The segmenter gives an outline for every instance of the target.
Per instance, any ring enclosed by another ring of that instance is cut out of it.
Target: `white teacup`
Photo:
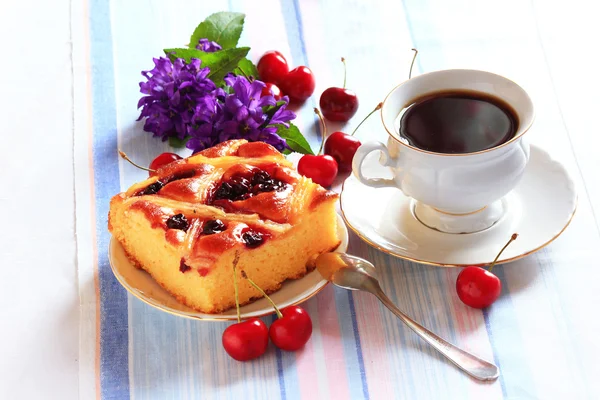
[[[523,89],[515,83],[499,75],[483,71],[458,69],[432,72],[409,79],[392,90],[385,99],[381,112],[383,124],[389,135],[387,147],[382,143],[375,141],[364,143],[355,154],[353,161],[353,173],[363,184],[374,187],[396,187],[415,200],[414,213],[421,222],[430,227],[448,233],[471,233],[489,228],[501,218],[506,210],[506,203],[501,199],[514,188],[522,177],[529,158],[529,144],[522,138],[532,125],[534,118],[534,109],[531,99]],[[449,153],[436,153],[420,149],[411,145],[399,135],[400,112],[416,99],[434,93],[452,90],[479,92],[501,99],[513,109],[518,120],[517,131],[512,139],[493,148],[472,153],[453,154]],[[393,175],[392,179],[366,177],[362,168],[363,161],[368,154],[375,151],[381,151],[380,163],[391,168]]]

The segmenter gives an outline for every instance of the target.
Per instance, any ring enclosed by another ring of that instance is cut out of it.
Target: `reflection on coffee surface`
[[[508,141],[514,137],[517,130],[518,122],[515,114],[510,107],[500,99],[481,93],[469,91],[446,91],[426,95],[417,99],[402,111],[399,133],[401,137],[407,140],[410,145],[425,150],[438,153],[472,153],[496,147]]]

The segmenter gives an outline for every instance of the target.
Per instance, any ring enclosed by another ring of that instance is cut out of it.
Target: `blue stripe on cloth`
[[[309,67],[308,58],[306,54],[306,48],[303,35],[303,29],[300,14],[299,6],[295,0],[281,0],[281,7],[286,29],[292,60],[288,64],[297,66],[304,65]]]
[[[502,365],[499,359],[498,354],[498,350],[495,345],[495,341],[493,335],[493,333],[489,316],[489,309],[483,309],[483,315],[487,332],[490,339],[490,342],[494,356],[494,364],[501,370],[501,374],[498,380],[500,384],[502,391],[503,396],[506,397],[507,392],[506,391],[506,385],[505,380],[502,374]]]
[[[296,356],[294,352],[280,351],[282,350],[276,349],[277,369],[279,383],[281,399],[290,400],[300,400],[301,391],[296,363]]]
[[[228,356],[221,345],[221,335],[229,323],[191,321],[159,311],[133,298],[130,302],[130,376],[131,396],[139,399],[222,398],[226,399],[247,398],[279,398],[279,384],[275,351],[271,347],[268,354],[250,363],[239,363]],[[153,56],[161,56],[161,42],[178,43],[172,39],[164,40],[165,33],[183,42],[200,20],[212,13],[227,9],[228,1],[222,0],[206,4],[199,2],[188,4],[184,14],[168,7],[159,10],[146,5],[143,0],[126,2],[112,2],[112,17],[113,35],[120,40],[114,42],[114,58],[117,101],[117,124],[123,150],[135,156],[140,163],[147,165],[156,154],[169,150],[167,145],[142,130],[143,122],[135,122],[138,115],[135,106],[140,97],[138,82],[142,80],[140,71],[151,68]],[[148,177],[145,173],[127,166],[121,170],[122,179],[125,186]],[[293,361],[288,371],[284,360],[283,365],[286,374],[294,370]],[[178,23],[166,32],[160,27],[170,26],[174,20]],[[182,150],[181,155],[189,155],[189,150]]]
[[[434,284],[433,278],[444,272],[441,269],[424,266],[408,261],[402,265],[406,265],[413,270],[414,275],[412,281],[414,283],[407,288],[413,294],[411,298],[420,300],[411,302],[416,310],[414,315],[419,316],[418,320],[434,332],[447,332],[444,338],[454,342],[455,337],[451,336],[454,332],[446,327],[440,319],[442,315],[450,315],[450,311],[448,302],[441,301],[433,302],[434,291],[436,292],[444,290],[444,286],[441,287]],[[433,371],[437,370],[440,373],[433,373],[425,378],[429,381],[428,388],[436,387],[448,390],[447,374],[445,374],[439,369],[447,369],[447,363],[440,354],[422,340],[418,340],[416,344],[424,354],[429,354],[430,357],[440,360],[442,362],[435,364]],[[432,310],[438,310],[433,314]]]
[[[302,50],[304,47],[304,41],[300,34],[296,16],[290,0],[281,0],[281,4],[282,16],[285,22],[286,32],[292,57],[290,64],[295,65],[308,65],[308,61],[306,55]],[[280,375],[281,393],[286,395],[286,399],[300,399],[300,390],[298,372],[295,364],[296,360],[296,356],[290,352],[283,352],[277,351],[278,371],[280,363],[282,367],[282,375]],[[307,113],[298,112],[298,118],[304,122],[307,121]],[[314,147],[314,143],[310,144]]]
[[[483,316],[496,363],[500,369],[499,382],[501,386],[503,395],[510,398],[532,397],[536,395],[529,391],[523,392],[518,388],[528,389],[532,388],[533,377],[527,363],[524,358],[523,343],[518,330],[518,322],[515,317],[514,309],[504,276],[503,266],[499,266],[494,269],[495,274],[499,277],[503,284],[501,295],[502,299],[495,304],[493,308],[484,310]],[[405,0],[403,6],[405,11],[407,27],[416,48],[429,54],[431,58],[431,63],[437,66],[444,65],[443,55],[435,51],[427,52],[426,48],[420,45],[418,34],[413,28],[413,18],[411,18],[412,0]],[[414,13],[421,18],[416,18],[419,28],[419,32],[432,32],[428,29],[430,21],[424,20],[423,16],[427,17],[428,13],[422,13],[424,9],[436,9],[436,0],[424,2],[415,2],[414,9],[419,12]],[[426,70],[426,66],[422,65],[423,58],[417,58],[420,72]],[[503,357],[499,356],[498,348],[511,349],[510,352],[503,351]],[[507,390],[506,381],[511,381],[511,391]],[[426,44],[432,45],[431,37]],[[502,334],[497,334],[499,329],[503,329]]]
[[[496,266],[493,271],[502,283],[501,301],[497,301],[492,307],[483,310],[483,314],[492,349],[494,354],[494,360],[500,371],[499,382],[501,386],[503,395],[508,398],[538,398],[532,391],[535,387],[531,384],[534,380],[525,356],[524,346],[515,316],[514,308],[509,293],[503,266]],[[511,382],[510,391],[506,384],[507,381]],[[503,349],[502,353],[497,349]]]
[[[349,391],[352,399],[369,399],[362,350],[356,317],[355,305],[352,293],[339,289],[335,291],[335,305],[338,317],[339,328],[343,339],[343,351],[346,371],[348,378]]]
[[[358,363],[362,387],[362,393],[365,399],[369,400],[369,392],[367,383],[361,344],[357,321],[356,318],[356,313],[354,301],[353,296],[353,292],[349,291],[347,293],[352,325],[352,329],[354,336],[354,342],[356,347],[357,359]]]
[[[283,369],[282,352],[280,349],[276,349],[277,369],[279,381],[280,389],[280,395],[282,400],[286,400],[285,381],[284,382]]]
[[[346,315],[349,307],[350,309],[350,319],[344,318],[340,318],[340,328],[342,332],[352,332],[355,341],[344,341],[344,354],[351,392],[354,395],[361,393],[365,399],[369,398],[360,340],[353,299],[351,293],[347,295],[343,293],[344,301],[338,293],[336,293],[336,306],[338,311],[338,315]],[[285,24],[293,61],[293,65],[304,65],[310,68],[303,31],[304,27],[301,14],[300,5],[298,0],[281,0],[282,11],[286,24]],[[316,107],[316,96],[311,96],[310,100],[312,107]]]
[[[287,37],[292,57],[290,65],[299,66],[303,65],[310,68],[310,65],[307,54],[303,30],[303,26],[300,8],[298,1],[294,0],[281,0],[282,15],[284,19]],[[321,138],[322,134],[320,125],[316,116],[313,111],[313,108],[317,107],[316,95],[312,95],[307,101],[311,107],[306,107],[306,102],[301,109],[294,110],[297,114],[297,118],[295,124],[305,128],[305,134],[306,138],[313,149],[318,149],[321,143]],[[315,125],[317,131],[316,135],[308,134],[308,127]]]
[[[281,400],[287,400],[286,393],[284,374],[283,363],[282,351],[278,348],[276,348],[276,352],[277,370],[279,384],[280,388],[280,392]],[[273,315],[271,320],[271,324],[277,320],[277,315]]]
[[[128,336],[128,321],[127,294],[115,278],[110,268],[107,253],[110,236],[107,230],[107,220],[110,198],[119,191],[119,179],[117,150],[116,117],[112,47],[112,39],[109,3],[101,0],[90,0],[90,25],[92,76],[93,126],[93,151],[94,179],[96,202],[96,228],[98,252],[98,268],[100,291],[100,381],[102,398],[129,399]]]
[[[297,25],[297,32],[300,46],[299,46],[302,56],[303,60],[308,67],[308,60],[305,41],[304,38],[304,28],[302,20],[301,11],[299,5],[298,0],[293,0],[293,4],[295,17]]]
[[[414,333],[385,308],[383,313],[386,335],[389,343],[397,343],[399,347],[390,350],[393,355],[390,360],[393,371],[402,371],[403,375],[396,381],[396,390],[401,392],[403,398],[431,398],[434,394],[428,390],[433,387],[432,373],[421,373],[426,370],[432,371],[434,367],[421,356],[417,357],[407,356],[404,349],[416,346],[419,350],[419,354],[428,353],[435,357],[430,348],[420,340],[414,337]],[[395,303],[406,307],[405,312],[425,323],[419,316],[428,315],[423,313],[421,306],[422,295],[415,292],[418,288],[423,286],[421,266],[404,260],[392,259],[377,249],[369,248],[369,259],[375,260],[375,265],[382,266],[379,271],[382,288]],[[401,385],[402,381],[412,382],[418,380],[427,382],[422,385]]]

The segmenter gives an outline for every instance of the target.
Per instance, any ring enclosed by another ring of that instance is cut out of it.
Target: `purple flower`
[[[210,72],[209,68],[200,68],[201,61],[193,58],[189,64],[180,58],[172,62],[169,58],[163,57],[154,60],[155,67],[151,70],[141,72],[147,81],[140,83],[140,91],[145,95],[138,101],[138,108],[142,108],[138,120],[145,118],[144,130],[165,141],[171,136],[187,141],[186,146],[196,152],[215,145],[226,140],[243,139],[250,141],[265,141],[281,151],[289,148],[285,140],[276,134],[278,125],[289,126],[288,122],[295,118],[295,114],[286,109],[290,99],[285,97],[277,103],[272,95],[262,95],[262,90],[267,86],[263,82],[255,80],[251,82],[246,77],[229,74],[225,77],[225,88],[217,88],[214,82],[207,77]]]
[[[205,38],[201,38],[196,46],[196,49],[201,50],[205,52],[214,52],[222,49],[222,47],[217,43],[213,41],[209,41],[209,40]]]
[[[209,68],[200,68],[201,61],[193,58],[189,64],[182,59],[177,59],[173,62],[168,58],[162,57],[153,59],[155,66],[152,70],[141,72],[148,81],[140,83],[140,92],[146,95],[138,101],[138,108],[142,108],[138,121],[146,117],[144,131],[152,132],[154,137],[161,137],[164,142],[170,137],[176,137],[182,140],[191,133],[194,120],[201,117],[202,112],[206,115],[207,111],[198,112],[198,105],[206,104],[209,108],[213,103],[207,102],[206,96],[211,97],[215,91],[216,87],[212,80],[208,79]]]
[[[221,89],[214,90],[212,99],[205,98],[203,103],[197,107],[194,119],[194,129],[190,130],[191,137],[186,146],[196,152],[215,145],[223,141],[237,139],[245,139],[249,141],[263,141],[282,151],[288,148],[286,141],[276,134],[278,124],[289,126],[288,122],[295,118],[295,113],[285,109],[289,102],[288,98],[284,97],[278,106],[273,96],[269,95],[263,96],[262,91],[266,85],[262,82],[255,80],[250,83],[246,77],[229,75],[224,79],[231,92],[230,95]]]

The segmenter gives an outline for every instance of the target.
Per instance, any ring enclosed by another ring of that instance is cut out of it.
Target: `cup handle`
[[[383,143],[377,141],[365,142],[360,146],[354,156],[352,164],[353,173],[358,180],[365,185],[377,188],[384,187],[398,187],[393,179],[375,178],[369,178],[365,177],[362,171],[362,165],[367,155],[375,151],[381,151],[383,155],[383,159],[379,159],[382,166],[394,166],[394,159],[391,157],[387,148]]]

